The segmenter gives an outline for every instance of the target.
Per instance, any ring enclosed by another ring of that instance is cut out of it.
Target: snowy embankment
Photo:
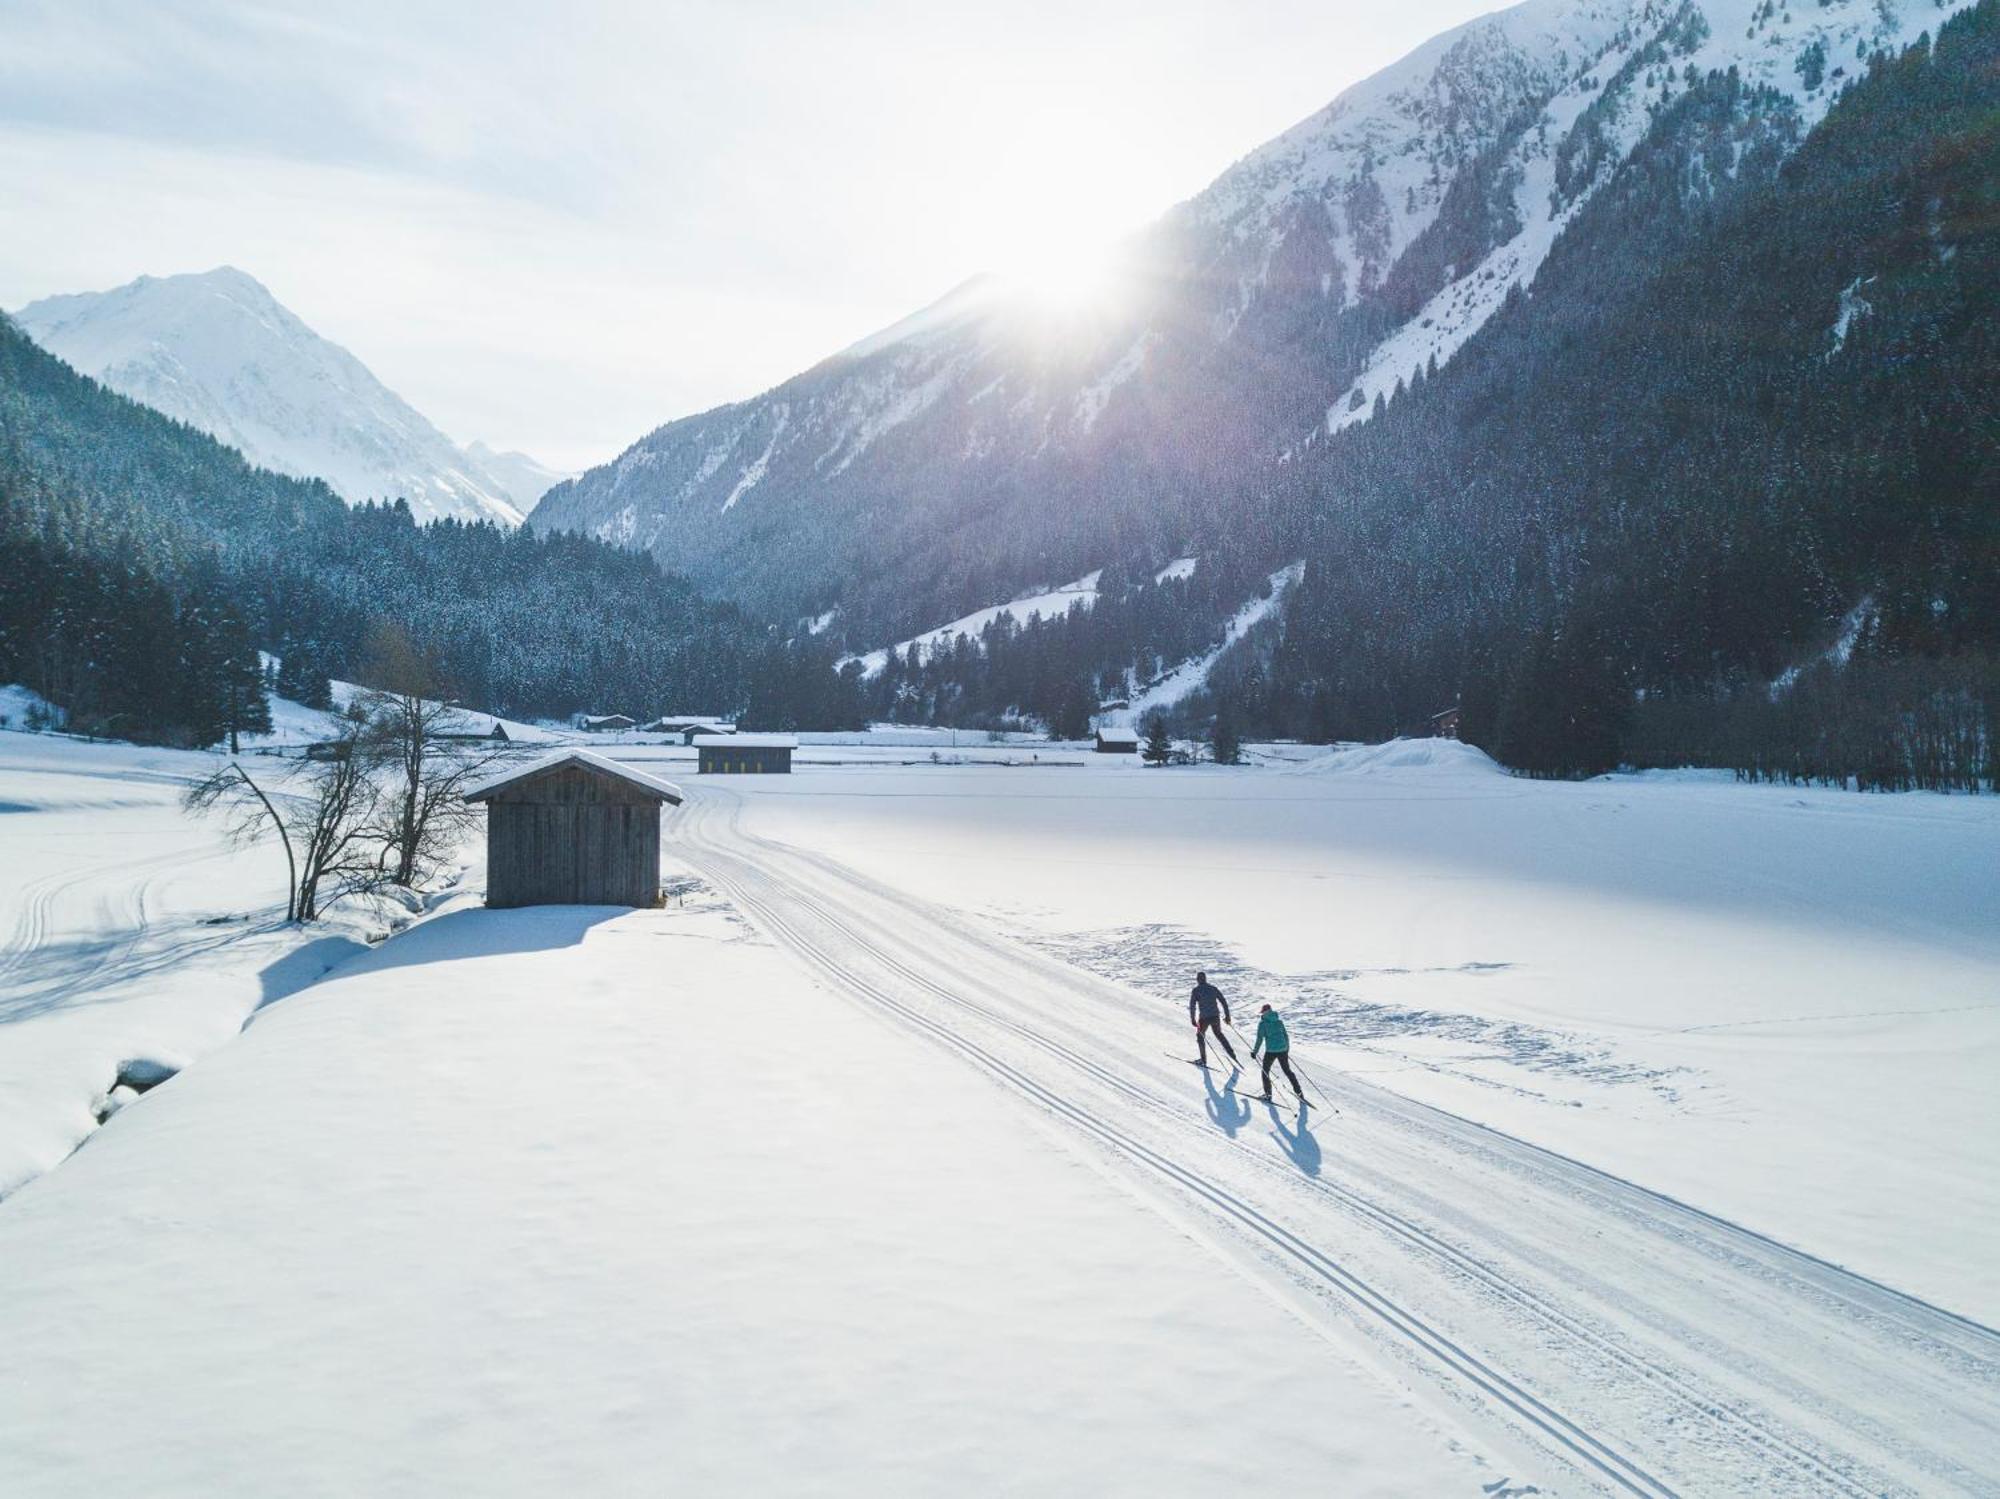
[[[1356,1357],[1305,1333],[1284,1300],[1231,1270],[1174,1210],[1120,1188],[1091,1154],[906,1030],[869,1021],[697,890],[664,911],[459,909],[428,921],[257,1017],[241,1037],[122,1113],[75,1159],[0,1206],[0,1318],[9,1334],[0,1387],[0,1492],[51,1497],[133,1484],[157,1494],[1047,1494],[1233,1494],[1258,1461],[1279,1457],[1292,1482],[1338,1475],[1343,1494],[1472,1493],[1513,1473]]]
[[[240,748],[252,755],[291,750],[335,736],[341,730],[342,716],[368,690],[356,684],[335,679],[330,682],[331,710],[319,710],[275,696],[269,699],[272,727],[268,733],[241,735]],[[489,735],[497,724],[506,732],[508,744],[548,744],[575,737],[564,727],[505,719],[486,713],[467,710],[457,715],[453,729]]]
[[[1989,1167],[2000,1136],[2000,922],[1993,892],[2000,800],[1748,787],[1701,773],[1548,784],[1509,777],[1469,746],[1437,741],[1336,751],[1256,750],[1262,767],[1146,770],[1109,756],[1039,775],[979,768],[845,769],[744,786],[751,828],[828,854],[898,888],[944,898],[1056,956],[1158,995],[1166,1024],[1197,966],[1219,974],[1240,999],[1278,1003],[1311,1053],[1357,1075],[1573,1155],[1988,1323],[2000,1322],[2000,1183]]]
[[[0,1198],[58,1163],[97,1127],[99,1114],[132,1096],[115,1086],[126,1063],[146,1063],[141,1080],[179,1069],[231,1039],[256,1007],[310,983],[334,963],[366,949],[360,938],[385,929],[380,913],[353,910],[310,930],[283,925],[285,864],[276,842],[232,850],[214,826],[191,821],[178,804],[185,783],[212,767],[211,756],[0,731],[0,834],[8,857],[0,861]]]

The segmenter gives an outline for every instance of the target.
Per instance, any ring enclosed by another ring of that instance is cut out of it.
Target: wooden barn
[[[792,767],[792,754],[797,745],[796,737],[787,735],[727,734],[701,734],[691,740],[698,753],[698,774],[789,773]]]
[[[682,803],[682,792],[670,783],[586,750],[571,748],[490,777],[465,791],[465,801],[486,804],[488,833],[487,906],[503,908],[543,904],[654,906],[660,897],[660,807]]]
[[[1139,749],[1139,740],[1135,731],[1123,728],[1098,729],[1095,738],[1095,752],[1105,754],[1136,754]]]

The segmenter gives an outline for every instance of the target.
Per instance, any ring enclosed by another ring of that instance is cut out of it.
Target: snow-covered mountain
[[[1728,69],[1791,98],[1803,136],[1865,55],[1911,42],[1962,0],[1532,0],[1442,35],[1253,153],[1121,248],[1115,284],[1084,314],[1058,314],[986,277],[756,398],[667,424],[609,463],[549,492],[531,522],[627,543],[753,604],[813,616],[837,604],[850,649],[871,647],[1030,586],[1140,553],[1169,558],[1236,495],[1282,484],[1282,463],[1333,430],[1366,420],[1398,384],[1453,357],[1516,288],[1526,287],[1577,210],[1615,176],[1660,110],[1708,72]]]
[[[300,477],[321,477],[350,502],[404,497],[419,520],[454,518],[517,525],[542,490],[558,478],[526,458],[461,449],[379,380],[355,356],[316,333],[245,272],[225,266],[202,274],[142,278],[108,292],[52,296],[21,309],[14,317],[43,347],[116,391],[209,433],[262,466]]]
[[[547,467],[529,455],[518,451],[498,451],[479,441],[474,441],[465,447],[466,456],[495,482],[524,516],[532,510],[543,494],[571,475]]]

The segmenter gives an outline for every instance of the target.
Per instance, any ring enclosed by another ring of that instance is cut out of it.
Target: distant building
[[[1455,740],[1459,738],[1462,712],[1460,706],[1454,706],[1433,715],[1427,720],[1429,737],[1446,738]]]
[[[487,805],[487,905],[498,908],[546,904],[653,906],[660,900],[660,808],[684,800],[677,786],[589,751],[573,749],[548,755],[467,788],[465,801]]]
[[[697,734],[691,741],[698,753],[698,774],[790,773],[797,740],[793,735],[724,734]]]
[[[697,735],[727,735],[736,733],[735,723],[716,717],[697,715],[666,715],[642,725],[642,732],[679,736],[684,744],[692,744]]]
[[[636,720],[622,714],[600,715],[590,715],[578,713],[572,717],[572,726],[588,732],[619,732],[628,731],[636,727]]]
[[[1135,732],[1128,729],[1100,729],[1096,732],[1095,747],[1097,754],[1137,754],[1140,742]]]

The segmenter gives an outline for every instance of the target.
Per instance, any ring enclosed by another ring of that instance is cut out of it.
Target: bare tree
[[[324,757],[306,761],[288,775],[271,798],[233,761],[188,788],[182,799],[192,813],[219,812],[229,819],[228,834],[238,841],[251,841],[268,824],[276,827],[284,843],[291,875],[287,920],[312,921],[344,896],[377,888],[385,881],[380,841],[372,829],[380,797],[357,726],[330,744]]]
[[[297,920],[298,868],[286,823],[267,796],[234,760],[188,788],[183,795],[183,806],[192,813],[204,813],[217,808],[226,811],[233,819],[228,832],[234,842],[251,842],[266,821],[276,830],[282,842],[288,865],[286,922]]]
[[[380,621],[371,631],[368,655],[361,674],[372,686],[360,702],[368,754],[387,782],[372,828],[383,844],[384,871],[392,883],[412,889],[433,877],[475,819],[476,810],[463,801],[463,792],[497,756],[465,739],[470,721],[450,700],[448,681],[430,653],[418,648],[398,626]]]

